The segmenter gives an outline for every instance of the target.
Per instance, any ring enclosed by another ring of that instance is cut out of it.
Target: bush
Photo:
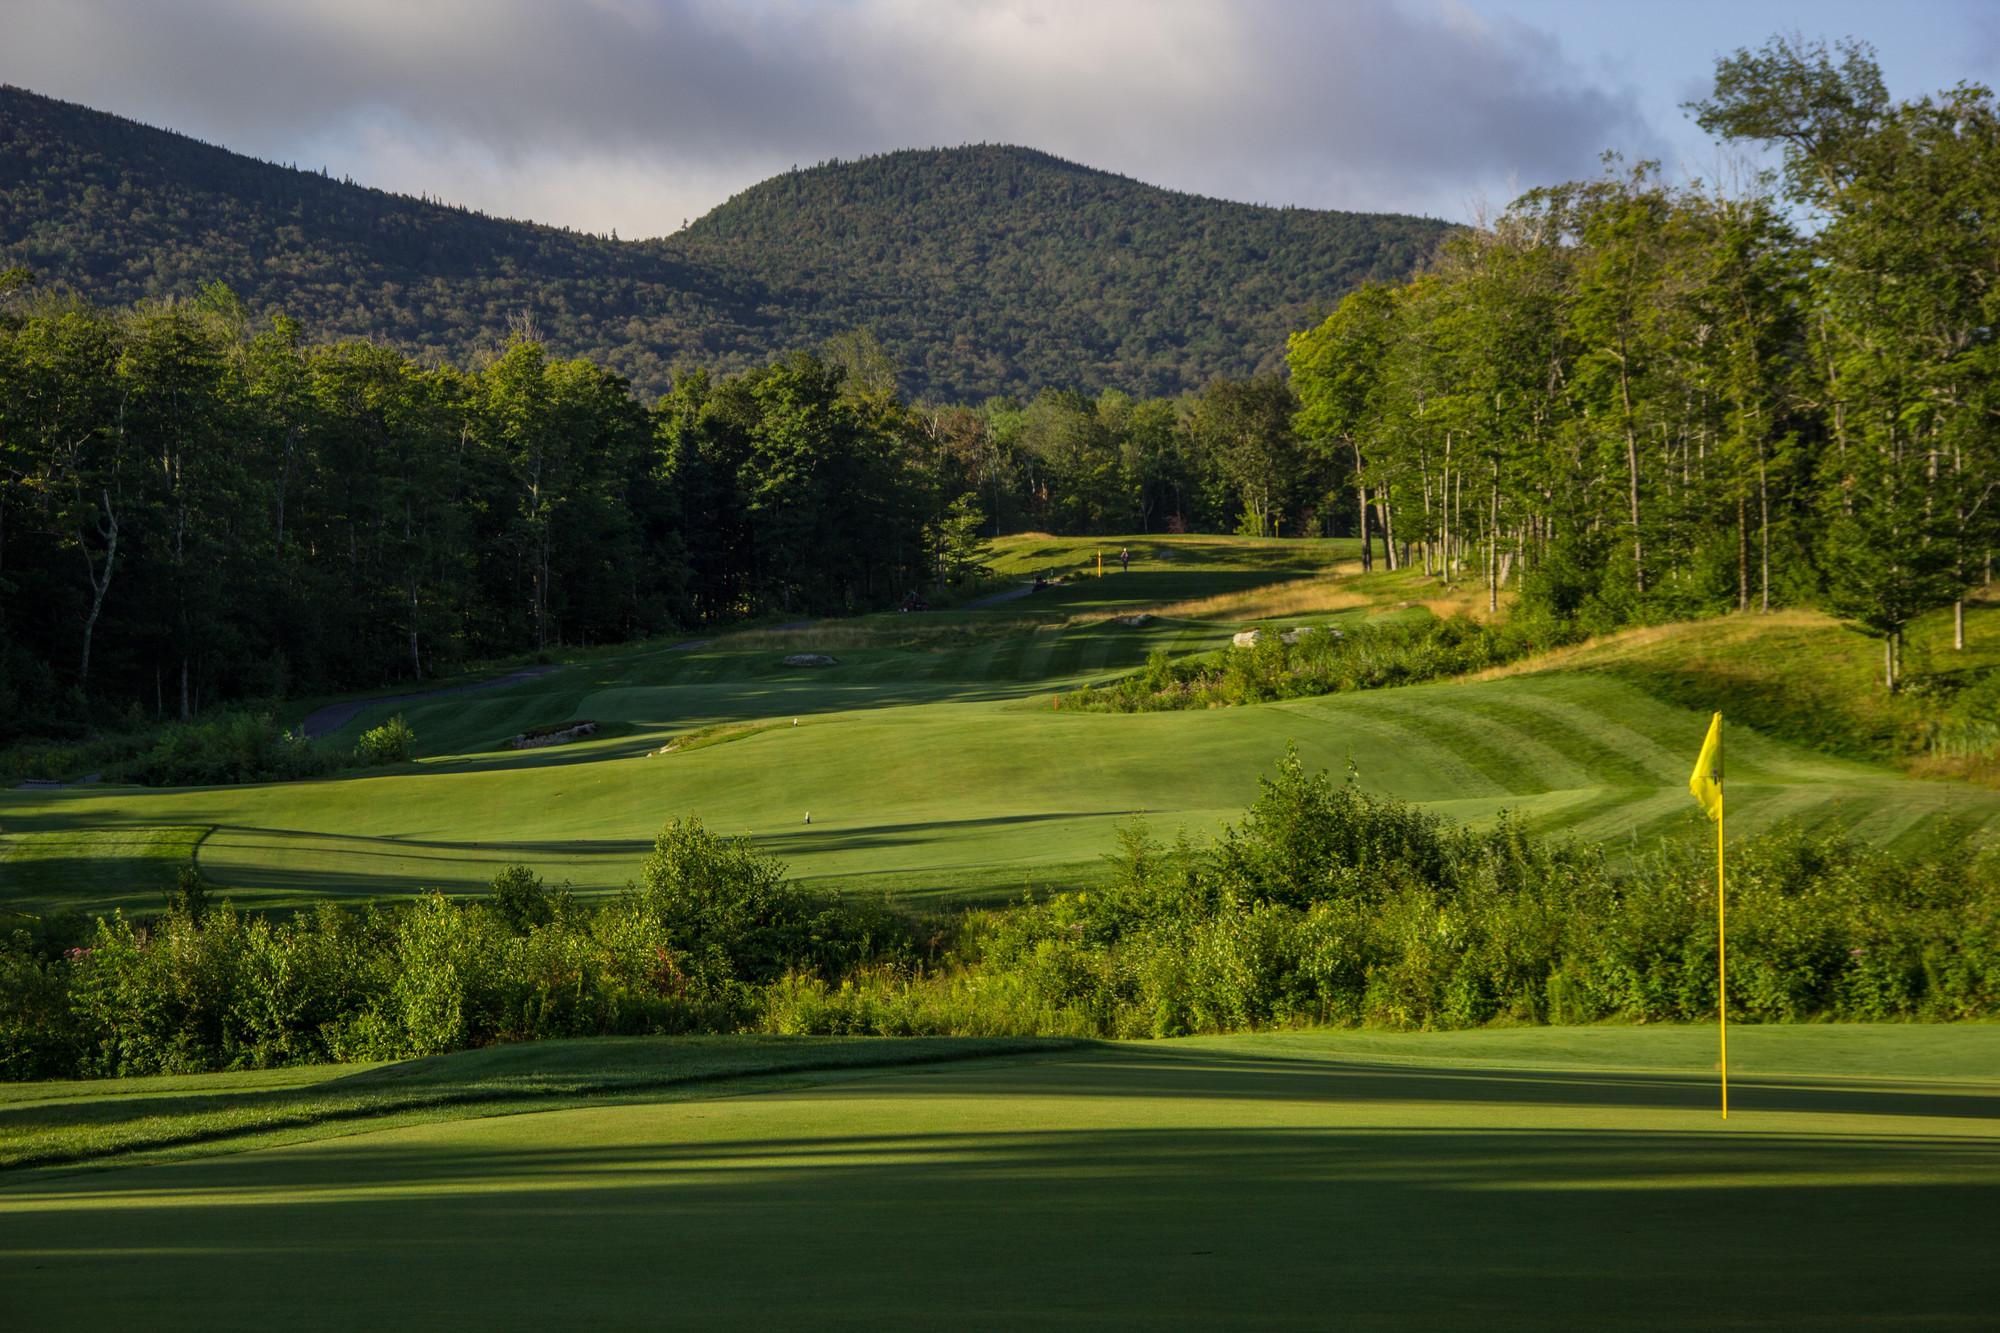
[[[286,731],[267,714],[231,711],[197,721],[171,724],[134,766],[132,776],[146,785],[210,785],[291,780],[318,775],[333,766],[325,757],[311,750],[302,734]]]
[[[381,725],[363,733],[356,744],[355,757],[357,762],[366,765],[383,765],[407,762],[412,758],[416,736],[399,713]]]

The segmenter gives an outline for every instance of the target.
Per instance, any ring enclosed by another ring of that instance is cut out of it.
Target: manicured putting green
[[[0,1176],[0,1289],[22,1325],[349,1327],[364,1323],[498,1327],[693,1325],[1018,1327],[1027,1324],[1406,1327],[1980,1326],[2000,1302],[1994,1226],[2000,1200],[2000,1029],[1740,1029],[1733,1117],[1715,1117],[1709,1031],[1622,1029],[1423,1035],[1312,1033],[1114,1046],[923,1068],[819,1074],[768,1090],[415,1125],[167,1165]],[[1887,1077],[1845,1072],[1873,1062]]]

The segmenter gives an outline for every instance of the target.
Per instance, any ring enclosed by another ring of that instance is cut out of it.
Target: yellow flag
[[[1723,771],[1721,733],[1723,716],[1718,711],[1713,718],[1690,779],[1690,792],[1712,819],[1721,819]]]

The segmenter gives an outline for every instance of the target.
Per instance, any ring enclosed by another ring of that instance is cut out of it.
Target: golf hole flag
[[[1727,1119],[1726,979],[1726,924],[1724,890],[1724,853],[1723,830],[1724,804],[1722,738],[1722,715],[1718,711],[1713,717],[1689,782],[1691,793],[1709,817],[1715,821],[1717,830],[1718,988],[1718,1014],[1720,1043],[1721,1115]]]

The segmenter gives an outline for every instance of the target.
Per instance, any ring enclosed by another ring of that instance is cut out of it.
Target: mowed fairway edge
[[[615,1105],[397,1128],[189,1163],[0,1180],[0,1284],[28,1326],[138,1322],[150,1327],[420,1325],[518,1327],[673,1323],[1014,1326],[1024,1322],[1441,1327],[1979,1325],[2000,1297],[1992,1256],[2000,1201],[2000,1086],[1993,1028],[1921,1030],[1916,1066],[1960,1078],[1744,1075],[1727,1125],[1715,1117],[1713,1077],[1684,1066],[1707,1036],[1691,1029],[1416,1035],[1297,1033],[1085,1048],[1053,1055],[845,1076],[747,1096]],[[1897,1029],[1745,1029],[1745,1062],[1796,1067],[1893,1047]]]
[[[1313,768],[1356,769],[1364,786],[1474,822],[1511,809],[1538,830],[1606,840],[1614,852],[1695,831],[1684,775],[1706,719],[1605,676],[1547,675],[1465,684],[1447,683],[1228,709],[1127,715],[1066,713],[1001,701],[911,705],[823,713],[684,754],[601,756],[572,763],[426,765],[415,772],[323,782],[184,790],[0,794],[0,823],[27,835],[158,826],[214,826],[198,853],[203,872],[247,905],[300,904],[321,896],[386,897],[431,887],[473,892],[514,861],[589,893],[629,883],[666,819],[693,814],[724,835],[746,835],[804,879],[1006,899],[1058,872],[1084,873],[1113,847],[1118,824],[1142,816],[1162,832],[1211,833],[1241,813],[1288,744]],[[2000,827],[2000,792],[1967,785],[1917,781],[1738,730],[1733,738],[1731,830],[1746,835],[1784,822],[1851,831],[1880,846],[1927,853],[1992,842]],[[5,886],[9,905],[25,910],[158,905],[159,893],[99,882],[16,876]]]

